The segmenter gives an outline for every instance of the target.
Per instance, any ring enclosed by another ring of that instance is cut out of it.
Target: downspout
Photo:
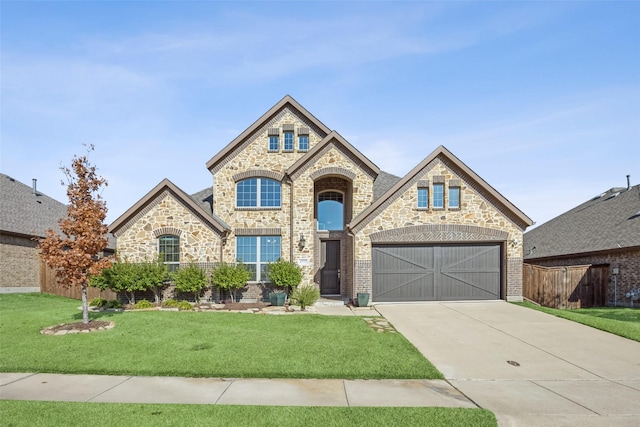
[[[283,181],[287,182],[290,187],[290,194],[289,201],[290,205],[289,220],[289,225],[290,231],[289,229],[290,239],[290,251],[289,258],[290,262],[294,262],[294,194],[293,181],[290,176],[285,174]]]
[[[347,236],[352,239],[351,250],[351,264],[349,269],[349,273],[351,276],[351,295],[346,296],[352,301],[356,293],[354,293],[356,286],[355,282],[356,278],[355,270],[356,268],[355,235],[351,229],[350,224],[346,225]]]

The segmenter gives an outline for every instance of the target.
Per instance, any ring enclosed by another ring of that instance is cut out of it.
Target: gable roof
[[[317,154],[330,144],[334,143],[340,148],[344,149],[352,159],[354,159],[370,170],[373,174],[377,176],[381,170],[378,167],[353,146],[336,131],[331,131],[326,137],[288,168],[286,172],[288,176],[293,176]]]
[[[204,223],[213,229],[219,234],[223,234],[231,229],[228,225],[207,208],[205,190],[190,196],[170,181],[165,178],[155,187],[109,226],[109,231],[116,236],[127,228],[127,225],[133,221],[136,216],[146,213],[146,209],[151,206],[154,201],[166,191],[167,191],[195,215],[201,219]]]
[[[44,237],[46,229],[51,229],[60,234],[59,221],[67,216],[67,205],[60,202],[38,191],[34,193],[33,188],[16,180],[5,174],[0,174],[0,232],[13,233],[27,236]]]
[[[441,145],[402,178],[393,185],[367,208],[354,218],[348,226],[351,231],[363,227],[367,219],[375,216],[375,212],[386,202],[391,200],[394,196],[399,197],[402,193],[401,188],[420,177],[417,175],[430,163],[440,156],[444,157],[489,195],[497,203],[512,213],[513,217],[523,229],[533,224],[533,221],[502,195],[442,145]]]
[[[206,166],[210,171],[218,165],[222,161],[230,159],[235,149],[240,145],[257,130],[265,125],[269,120],[283,109],[287,107],[297,110],[310,122],[323,132],[324,136],[330,133],[330,129],[320,121],[289,95],[286,95],[277,103],[219,152],[206,163]]]
[[[524,256],[525,260],[610,250],[617,250],[623,248],[640,247],[640,184],[629,188],[612,188],[524,234]]]

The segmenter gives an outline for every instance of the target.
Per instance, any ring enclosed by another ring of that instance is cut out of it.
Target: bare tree
[[[74,156],[71,167],[60,167],[67,179],[67,195],[69,199],[69,205],[67,211],[67,218],[60,220],[61,235],[50,229],[46,231],[45,238],[41,239],[39,243],[40,252],[47,264],[56,269],[56,274],[65,286],[82,286],[82,299],[83,323],[89,323],[87,295],[87,289],[90,276],[99,274],[105,268],[110,266],[110,258],[100,258],[100,253],[108,246],[108,240],[106,236],[108,228],[103,222],[107,213],[106,203],[100,195],[101,190],[107,185],[107,181],[96,173],[96,167],[89,162],[88,155],[82,157]],[[89,145],[87,151],[93,151],[95,146]]]

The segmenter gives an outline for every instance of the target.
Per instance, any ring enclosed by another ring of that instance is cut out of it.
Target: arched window
[[[168,266],[169,271],[175,271],[179,267],[180,259],[180,240],[179,236],[173,235],[163,235],[158,238],[158,252],[162,254],[164,263]]]
[[[318,194],[318,201],[317,209],[318,217],[318,230],[343,230],[344,226],[344,213],[343,194],[335,191],[329,191]]]
[[[238,182],[236,185],[236,207],[281,207],[281,183],[272,179],[264,178],[250,178]]]

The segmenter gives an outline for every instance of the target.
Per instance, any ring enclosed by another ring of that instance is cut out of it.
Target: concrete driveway
[[[375,307],[440,370],[451,384],[480,406],[495,412],[500,426],[640,426],[640,343],[536,311],[500,301],[485,302],[452,302],[409,304],[380,304]]]

